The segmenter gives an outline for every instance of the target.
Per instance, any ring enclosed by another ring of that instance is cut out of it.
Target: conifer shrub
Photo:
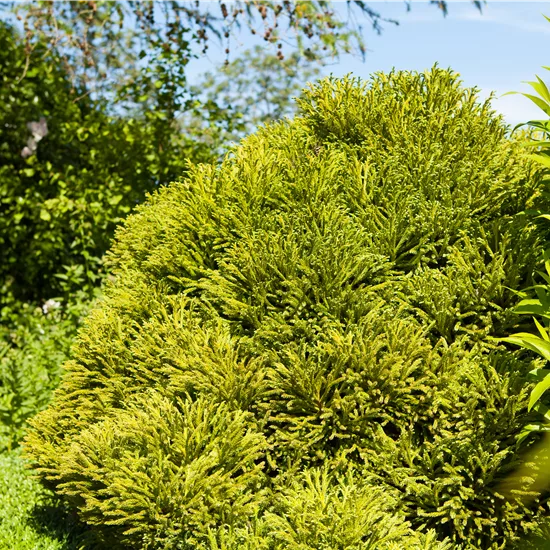
[[[511,289],[523,286],[537,256],[537,237],[522,214],[538,197],[537,170],[487,102],[478,103],[475,89],[463,89],[456,73],[436,67],[425,73],[396,72],[375,75],[371,81],[327,79],[311,87],[299,102],[300,114],[293,120],[266,126],[237,146],[219,166],[192,165],[185,180],[155,192],[119,230],[109,259],[114,275],[99,306],[92,311],[78,337],[62,383],[50,407],[37,416],[25,447],[44,483],[65,497],[102,543],[121,548],[388,549],[502,549],[536,528],[546,513],[545,495],[535,494],[529,502],[499,494],[498,484],[522,459],[516,437],[530,417],[527,411],[529,359],[503,351],[486,336],[507,334],[518,320],[511,311],[516,299]]]

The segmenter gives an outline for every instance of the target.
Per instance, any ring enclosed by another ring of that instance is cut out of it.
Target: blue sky
[[[529,87],[521,82],[534,79],[535,73],[550,82],[550,72],[542,69],[542,65],[550,65],[550,23],[545,20],[542,14],[550,15],[550,1],[516,1],[500,2],[489,0],[481,13],[468,1],[449,1],[449,14],[444,18],[440,10],[426,1],[413,0],[411,10],[407,12],[405,3],[401,0],[366,3],[385,16],[398,19],[400,23],[398,27],[386,24],[380,37],[365,25],[365,38],[368,50],[365,61],[355,56],[348,55],[326,68],[325,72],[339,76],[351,72],[366,79],[374,71],[387,71],[393,68],[423,71],[437,63],[443,67],[450,67],[460,73],[465,85],[479,87],[484,98],[493,90],[499,96],[509,91],[529,91]],[[518,95],[495,99],[493,107],[505,115],[507,122],[513,124],[540,117],[541,112],[526,99]],[[250,46],[249,40],[245,38],[243,43],[232,45],[232,54],[237,55],[239,50]],[[333,2],[336,9],[345,9],[346,2]],[[222,58],[221,52],[210,57],[213,61]],[[208,69],[203,58],[200,64],[202,69]]]

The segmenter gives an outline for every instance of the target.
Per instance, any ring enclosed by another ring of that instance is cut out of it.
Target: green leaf
[[[544,155],[532,154],[533,155],[528,155],[528,157],[543,165],[548,168],[550,168],[550,158]]]
[[[548,342],[550,341],[547,331],[539,322],[535,317],[533,320],[543,339],[544,340]]]
[[[546,271],[549,276],[550,274],[550,249],[546,249],[543,254],[543,257]],[[547,290],[547,294],[550,289],[550,285],[546,290]],[[547,278],[544,279],[548,282]]]
[[[530,315],[541,315],[546,313],[547,311],[538,299],[523,299],[513,310],[516,314]]]
[[[550,120],[530,120],[526,122],[521,124],[522,125],[528,125],[534,128],[536,128],[544,132],[550,133]]]
[[[544,100],[548,103],[550,102],[550,93],[545,83],[536,75],[537,82],[532,81],[528,82],[533,88],[542,98]]]
[[[528,406],[529,412],[533,407],[535,405],[550,386],[550,374],[547,374],[543,380],[536,385],[531,394]]]
[[[526,93],[524,93],[520,94],[529,99],[534,103],[549,116],[550,116],[550,105],[544,101],[544,100],[539,97]]]
[[[532,351],[538,354],[548,361],[550,361],[550,342],[547,342],[539,337],[529,333],[518,333],[508,337],[497,339],[500,341],[511,343]]]
[[[527,148],[528,147],[538,147],[549,148],[550,146],[550,141],[542,141],[532,140],[534,141],[530,141],[522,143],[522,146]]]
[[[546,425],[549,430],[550,428],[550,409],[545,405],[539,401],[533,406],[533,410],[534,410],[541,414],[545,419],[547,421],[545,425]]]
[[[108,200],[109,204],[115,206],[122,200],[123,196],[121,195],[116,195],[114,196],[109,198]]]
[[[548,375],[546,374],[550,374],[550,370],[546,368],[536,368],[528,372],[529,377],[535,381],[540,381]]]
[[[546,431],[544,425],[539,423],[540,424],[529,424],[524,426],[521,431],[516,437],[517,443],[520,444],[532,433],[535,432]]]
[[[549,288],[550,288],[550,274],[549,276],[550,270],[548,273],[544,273],[539,271],[536,272],[536,273],[543,278]],[[546,267],[548,271],[548,266],[546,266]]]
[[[44,221],[51,221],[51,215],[47,210],[43,209],[41,209],[40,214],[40,219]]]

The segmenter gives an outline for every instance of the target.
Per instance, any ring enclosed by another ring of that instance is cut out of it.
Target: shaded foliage
[[[103,106],[86,97],[78,99],[80,90],[73,88],[65,71],[59,67],[58,59],[42,50],[43,58],[35,58],[21,78],[26,58],[24,46],[10,27],[0,22],[0,155],[0,203],[3,207],[0,222],[0,245],[4,254],[0,267],[0,299],[6,308],[11,300],[37,301],[67,295],[76,290],[86,290],[96,285],[101,267],[101,257],[109,245],[115,226],[146,194],[179,177],[185,170],[187,159],[204,160],[212,158],[211,149],[177,130],[162,112],[147,111],[137,118],[124,118],[107,115]]]
[[[86,527],[78,523],[73,513],[49,491],[43,488],[25,467],[26,463],[20,456],[20,450],[0,454],[0,548],[14,550],[79,550],[85,540]]]
[[[68,303],[49,300],[40,308],[27,304],[20,305],[16,313],[7,318],[0,327],[0,451],[16,447],[22,438],[29,419],[49,404],[52,391],[58,386],[62,373],[62,365],[69,357],[72,344],[81,321],[90,307],[90,296],[86,293],[82,292],[77,295],[73,295]]]

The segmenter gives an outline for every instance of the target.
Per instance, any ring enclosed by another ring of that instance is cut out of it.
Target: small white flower
[[[42,116],[38,122],[34,121],[27,123],[27,127],[32,135],[27,142],[27,146],[22,149],[21,153],[22,158],[26,158],[32,155],[36,152],[38,143],[43,137],[47,136],[48,132],[47,122],[45,118]]]
[[[43,314],[47,314],[50,310],[57,309],[61,306],[60,302],[53,299],[49,299],[43,304],[42,308]]]
[[[47,122],[45,118],[42,116],[38,122],[30,122],[26,124],[33,137],[36,142],[40,141],[43,137],[47,136],[48,132]]]

